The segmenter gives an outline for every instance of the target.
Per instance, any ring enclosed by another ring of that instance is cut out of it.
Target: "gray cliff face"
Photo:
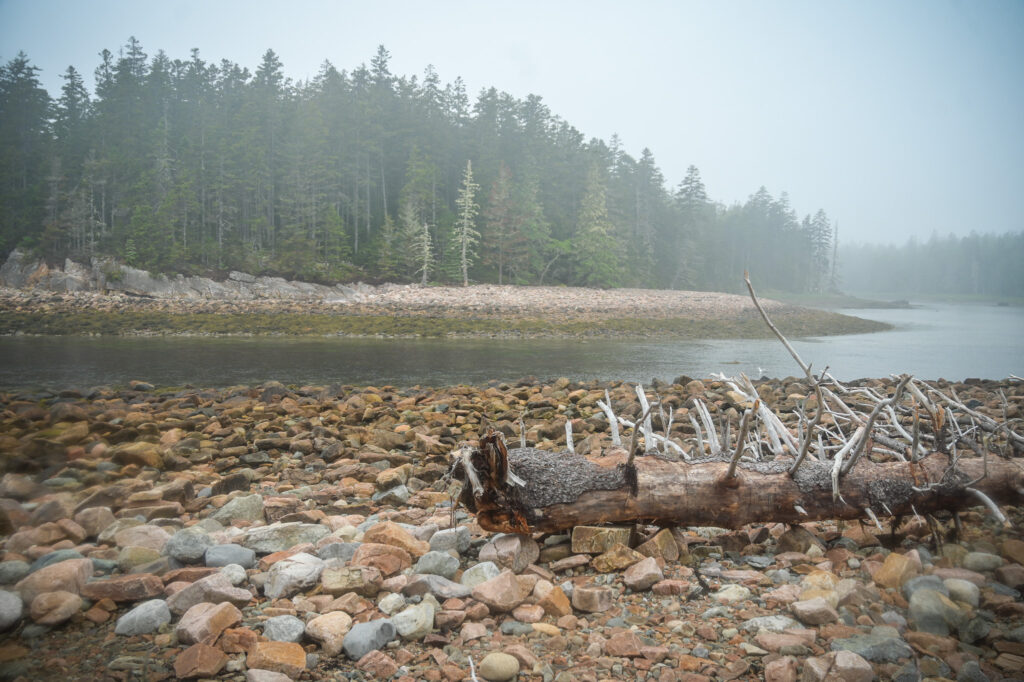
[[[239,300],[274,299],[361,302],[377,290],[373,287],[362,283],[330,286],[285,280],[279,277],[259,277],[235,271],[229,273],[227,280],[220,282],[205,277],[176,275],[169,277],[94,258],[89,266],[66,259],[63,267],[51,267],[15,249],[0,267],[0,286],[17,289],[39,289],[58,292],[117,292],[159,298]]]

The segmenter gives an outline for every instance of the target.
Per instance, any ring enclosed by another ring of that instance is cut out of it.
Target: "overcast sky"
[[[626,151],[636,156],[649,147],[671,186],[677,186],[691,163],[700,169],[711,197],[725,203],[744,200],[763,184],[775,197],[785,190],[800,216],[822,208],[839,224],[841,241],[901,242],[911,235],[1024,230],[1024,0],[802,2],[537,0],[455,2],[446,0],[270,1],[262,0],[0,0],[0,59],[6,62],[22,49],[39,68],[44,85],[56,95],[64,68],[73,64],[93,87],[92,73],[104,48],[115,52],[134,34],[150,56],[163,48],[171,58],[185,58],[195,46],[207,60],[229,59],[253,70],[266,48],[275,49],[292,79],[312,78],[325,58],[347,71],[371,58],[380,43],[392,53],[392,73],[419,76],[432,63],[445,83],[461,75],[472,97],[489,85],[521,97],[534,93],[588,138],[619,135]]]

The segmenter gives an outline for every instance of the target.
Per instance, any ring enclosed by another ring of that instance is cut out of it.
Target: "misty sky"
[[[186,58],[193,46],[208,60],[227,58],[254,70],[266,48],[274,48],[292,79],[312,78],[325,58],[347,71],[370,58],[381,43],[392,53],[392,73],[418,76],[432,63],[445,83],[462,75],[472,99],[481,88],[493,86],[519,97],[534,93],[587,137],[620,136],[625,150],[635,156],[649,146],[671,186],[677,186],[690,163],[700,168],[711,198],[727,203],[744,200],[763,183],[775,197],[785,190],[800,216],[822,207],[839,224],[841,241],[901,242],[911,235],[1024,230],[1024,0],[803,2],[557,1],[482,2],[361,0],[332,2],[244,0],[0,0],[0,59],[6,62],[22,49],[39,68],[44,85],[56,96],[66,66],[75,65],[93,90],[92,72],[104,47],[115,53],[134,34],[151,57],[161,47],[172,58]]]

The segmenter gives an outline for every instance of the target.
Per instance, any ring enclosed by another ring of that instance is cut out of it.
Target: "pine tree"
[[[622,258],[621,247],[613,233],[614,228],[609,218],[606,202],[606,191],[597,166],[593,164],[587,176],[585,192],[581,201],[577,226],[573,240],[573,264],[575,272],[575,282],[581,286],[604,287],[614,287],[620,284],[622,277]]]
[[[411,202],[406,200],[402,205],[400,216],[403,230],[403,243],[404,259],[410,272],[421,276],[420,284],[424,286],[429,282],[430,275],[433,269],[433,244],[428,223],[418,218]]]
[[[456,201],[459,211],[455,229],[455,244],[459,251],[459,262],[463,286],[468,286],[468,271],[476,257],[475,246],[479,239],[479,233],[475,228],[475,218],[479,207],[475,202],[475,195],[480,186],[473,181],[472,164],[470,159],[467,163],[458,197]]]

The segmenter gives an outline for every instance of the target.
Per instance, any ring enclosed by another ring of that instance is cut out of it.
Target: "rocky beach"
[[[224,279],[156,275],[126,266],[97,261],[88,266],[68,260],[61,266],[50,266],[15,250],[0,268],[0,334],[99,335],[259,335],[397,337],[588,337],[758,338],[770,335],[747,296],[712,292],[497,285],[443,286],[340,284],[329,286],[230,271]],[[889,329],[886,324],[850,316],[768,300],[764,303],[777,323],[793,336],[863,333]]]
[[[461,507],[453,514],[448,465],[458,442],[479,438],[486,422],[518,445],[521,415],[529,445],[556,453],[566,447],[565,421],[571,420],[575,452],[596,455],[611,448],[609,425],[597,404],[607,392],[618,415],[640,416],[633,385],[524,380],[515,383],[457,387],[245,386],[205,389],[132,386],[0,395],[0,534],[0,675],[3,679],[128,680],[201,679],[559,680],[1006,680],[1024,677],[1024,548],[1021,509],[1003,507],[1013,527],[1004,527],[980,508],[960,515],[961,533],[939,544],[922,518],[912,518],[884,531],[857,523],[760,524],[737,529],[636,526],[582,527],[550,535],[488,534]],[[652,387],[677,414],[670,435],[681,444],[694,435],[685,412],[700,397],[717,417],[736,419],[741,407],[723,382],[682,378]],[[977,411],[1003,419],[1019,419],[1024,402],[1022,382],[973,381],[948,387]],[[809,387],[791,378],[756,382],[758,394],[790,424]],[[893,383],[872,379],[861,384],[885,393]]]

